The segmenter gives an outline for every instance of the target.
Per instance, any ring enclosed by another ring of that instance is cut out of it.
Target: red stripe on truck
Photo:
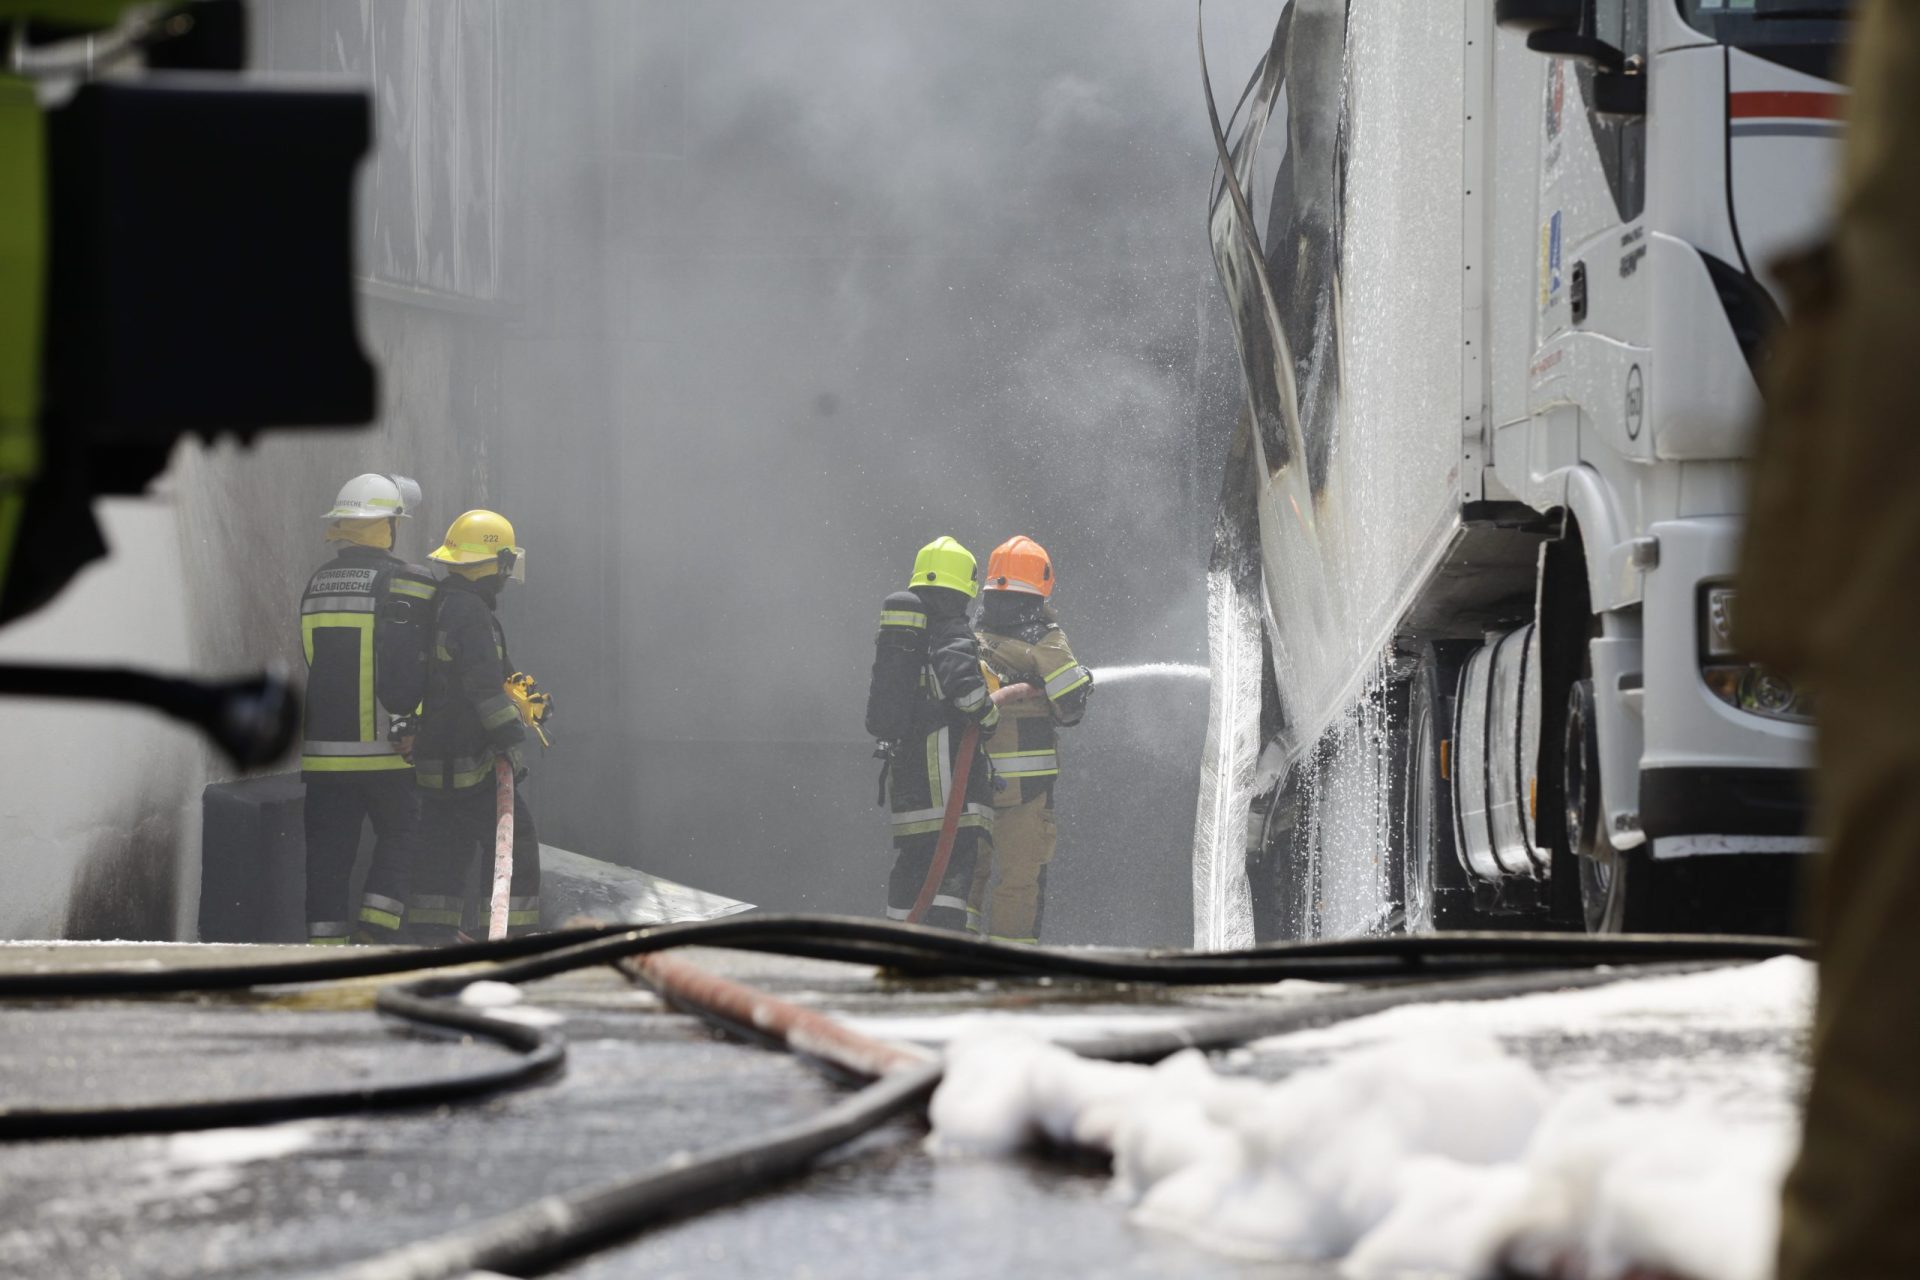
[[[1837,120],[1843,117],[1846,95],[1841,93],[1794,91],[1742,91],[1729,94],[1729,114],[1732,119],[1785,118]]]

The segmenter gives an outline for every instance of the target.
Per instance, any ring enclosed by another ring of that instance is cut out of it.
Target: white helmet
[[[406,476],[369,473],[350,479],[339,491],[333,508],[322,517],[329,520],[393,517],[408,517],[421,500],[421,492],[417,483]]]

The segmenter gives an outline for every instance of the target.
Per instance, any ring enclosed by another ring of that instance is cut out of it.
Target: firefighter
[[[940,537],[918,551],[909,587],[883,602],[866,726],[881,744],[883,792],[890,805],[894,861],[887,889],[887,917],[907,920],[926,885],[941,835],[948,797],[970,726],[978,729],[947,865],[931,898],[923,923],[958,930],[966,925],[967,894],[978,862],[991,858],[992,815],[990,766],[979,744],[999,723],[1000,713],[986,684],[967,610],[976,591],[974,555],[951,537]]]
[[[1920,1275],[1920,1217],[1912,1211],[1920,1181],[1920,815],[1920,669],[1913,660],[1913,638],[1920,626],[1920,510],[1911,493],[1920,461],[1912,376],[1920,335],[1913,308],[1920,280],[1920,7],[1905,0],[1874,0],[1854,18],[1850,115],[1839,215],[1831,248],[1781,267],[1793,298],[1793,323],[1776,348],[1759,451],[1737,624],[1748,654],[1817,690],[1819,724],[1814,807],[1826,844],[1811,915],[1820,967],[1802,1145],[1784,1189],[1779,1280],[1841,1280]]]
[[[413,754],[415,778],[422,800],[421,857],[408,907],[408,929],[416,940],[430,944],[456,941],[484,930],[484,908],[469,919],[466,889],[480,862],[492,865],[497,819],[495,761],[504,757],[514,773],[513,862],[507,921],[510,934],[526,933],[538,925],[540,873],[537,832],[520,783],[526,776],[526,734],[522,716],[506,686],[515,673],[495,610],[499,593],[508,581],[524,581],[525,555],[508,520],[491,510],[471,510],[457,517],[431,559],[447,567],[439,592],[432,652]]]
[[[393,555],[397,525],[419,501],[419,487],[404,477],[365,473],[347,482],[326,514],[326,544],[335,554],[310,577],[301,600],[301,633],[307,672],[301,766],[305,790],[306,910],[308,942],[325,945],[394,940],[401,928],[417,829],[417,801],[411,767],[397,746],[389,710],[404,713],[418,700],[407,701],[410,654],[417,651],[400,633],[418,636],[436,591],[430,573]],[[376,844],[356,920],[351,913],[349,881],[365,822],[371,822]]]
[[[993,766],[995,818],[992,860],[977,861],[968,906],[970,928],[1003,941],[1038,942],[1041,934],[1046,871],[1055,849],[1054,789],[1058,774],[1057,727],[1075,725],[1082,719],[1093,675],[1077,661],[1049,603],[1056,579],[1046,550],[1030,538],[1016,536],[997,547],[989,557],[977,637],[984,663],[1002,688],[1028,684],[1039,696],[1005,702],[1001,722],[985,746]]]

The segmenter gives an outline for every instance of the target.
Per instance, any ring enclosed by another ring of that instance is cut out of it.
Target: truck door
[[[1574,328],[1632,346],[1646,345],[1646,314],[1636,268],[1635,243],[1645,234],[1640,222],[1646,203],[1646,115],[1610,114],[1599,109],[1593,67],[1569,63],[1567,73],[1577,78],[1584,130],[1590,139],[1606,198],[1591,200],[1595,208],[1571,250],[1566,270],[1567,320]],[[1622,51],[1630,68],[1644,68],[1647,55],[1647,0],[1593,0],[1594,35]]]

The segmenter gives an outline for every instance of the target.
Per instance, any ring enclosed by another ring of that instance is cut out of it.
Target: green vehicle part
[[[18,77],[0,75],[0,584],[4,584],[12,563],[15,537],[28,486],[38,473],[40,451],[38,423],[40,369],[46,261],[46,175],[44,120],[31,83]],[[10,11],[0,0],[0,15]]]

